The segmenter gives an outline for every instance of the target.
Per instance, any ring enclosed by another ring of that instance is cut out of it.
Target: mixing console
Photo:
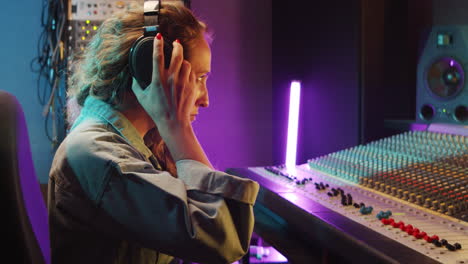
[[[411,259],[420,263],[468,263],[468,136],[424,131],[412,131],[309,160],[307,164],[300,165],[293,169],[288,169],[283,166],[261,167],[253,167],[248,169],[265,189],[268,183],[272,183],[282,187],[273,191],[281,197],[311,214],[319,215],[324,209],[311,208],[308,204],[317,203],[329,210],[391,240],[391,244],[399,243],[398,247],[405,246],[416,252],[415,255],[429,257],[419,261],[417,257]],[[386,256],[401,263],[410,260],[398,256],[399,252],[387,252]]]
[[[468,137],[463,136],[420,131],[406,133],[374,142],[369,144],[337,152],[308,161],[309,167],[346,180],[404,200],[444,214],[450,215],[463,220],[468,220]]]

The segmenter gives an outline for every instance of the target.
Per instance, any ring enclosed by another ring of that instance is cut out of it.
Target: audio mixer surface
[[[251,178],[259,182],[261,189],[255,206],[256,214],[256,232],[274,240],[273,232],[282,233],[281,238],[270,242],[293,263],[309,263],[313,261],[322,261],[326,258],[331,262],[368,263],[450,263],[457,264],[468,263],[468,135],[428,131],[408,132],[315,158],[290,170],[282,166],[259,167],[228,169],[230,173]],[[312,248],[320,248],[321,255],[318,260]],[[280,223],[276,231],[273,223]],[[333,255],[338,256],[334,262]]]

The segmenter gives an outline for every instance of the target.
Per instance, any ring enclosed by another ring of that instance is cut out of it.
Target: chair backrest
[[[41,193],[39,183],[36,176],[31,154],[27,128],[22,107],[14,96],[4,91],[0,91],[0,182],[2,211],[2,239],[6,244],[6,248],[2,246],[2,260],[11,260],[10,263],[27,263],[50,264],[50,249],[49,232],[46,206]]]

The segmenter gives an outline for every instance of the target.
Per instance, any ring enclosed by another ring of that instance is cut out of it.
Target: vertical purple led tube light
[[[294,170],[296,163],[297,140],[298,132],[299,113],[300,95],[301,84],[300,81],[294,80],[291,82],[290,91],[289,113],[288,122],[287,143],[286,156],[286,160],[285,164],[287,169]]]

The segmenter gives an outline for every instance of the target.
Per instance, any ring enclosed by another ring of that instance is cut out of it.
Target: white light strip
[[[286,167],[290,169],[295,168],[296,164],[297,139],[298,133],[299,110],[301,82],[300,81],[291,81],[290,92],[289,114],[288,125],[287,143],[286,156]]]

